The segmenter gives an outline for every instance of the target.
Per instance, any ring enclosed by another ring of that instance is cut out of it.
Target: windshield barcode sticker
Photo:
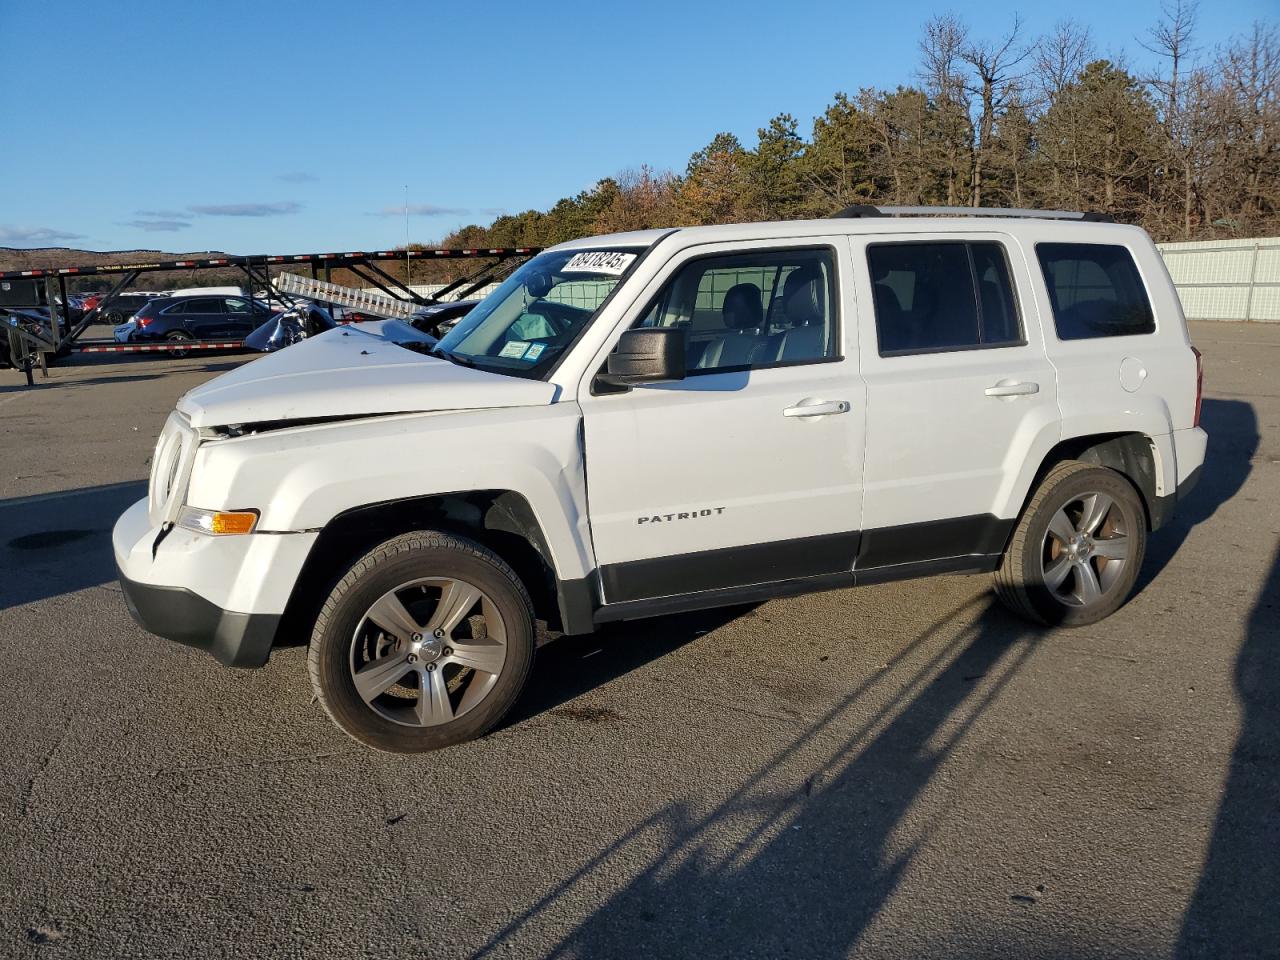
[[[635,259],[637,254],[618,251],[594,251],[576,254],[561,268],[560,273],[593,273],[620,276]]]

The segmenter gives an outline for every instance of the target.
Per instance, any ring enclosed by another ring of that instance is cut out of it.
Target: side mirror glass
[[[641,328],[629,330],[622,334],[616,347],[608,356],[606,371],[598,375],[598,379],[610,385],[624,387],[641,383],[684,380],[686,373],[686,332],[681,328],[668,327],[664,328]]]

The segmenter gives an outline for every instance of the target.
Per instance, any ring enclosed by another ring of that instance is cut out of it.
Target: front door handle
[[[823,401],[812,398],[804,398],[794,406],[784,409],[783,414],[785,418],[797,417],[804,418],[846,413],[851,409],[848,401]]]
[[[1026,382],[1004,379],[985,389],[985,395],[993,397],[1006,397],[1035,394],[1039,392],[1039,384],[1034,382]]]

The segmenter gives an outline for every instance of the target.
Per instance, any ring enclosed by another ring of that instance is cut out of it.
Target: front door
[[[196,339],[209,340],[223,338],[226,333],[226,316],[221,298],[193,298],[187,301],[183,316],[184,324]]]
[[[231,339],[241,339],[253,331],[266,317],[260,317],[251,304],[246,298],[230,297],[222,299],[226,311],[223,320],[222,331],[219,336]]]
[[[788,243],[713,245],[677,255],[638,302],[645,305],[629,325],[677,327],[686,331],[688,377],[682,381],[635,386],[624,392],[582,391],[591,532],[605,603],[642,601],[786,582],[801,588],[819,581],[850,582],[860,527],[865,396],[857,368],[854,307],[844,238],[808,238]]]

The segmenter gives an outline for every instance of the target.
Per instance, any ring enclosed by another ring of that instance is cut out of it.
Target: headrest
[[[724,298],[722,309],[725,327],[738,330],[758,328],[764,325],[764,313],[761,301],[761,290],[755,284],[747,282],[738,284],[729,289]]]
[[[784,299],[786,315],[792,326],[803,326],[820,320],[823,315],[823,305],[821,284],[822,280],[820,272],[815,267],[805,266],[790,272],[784,284]]]

